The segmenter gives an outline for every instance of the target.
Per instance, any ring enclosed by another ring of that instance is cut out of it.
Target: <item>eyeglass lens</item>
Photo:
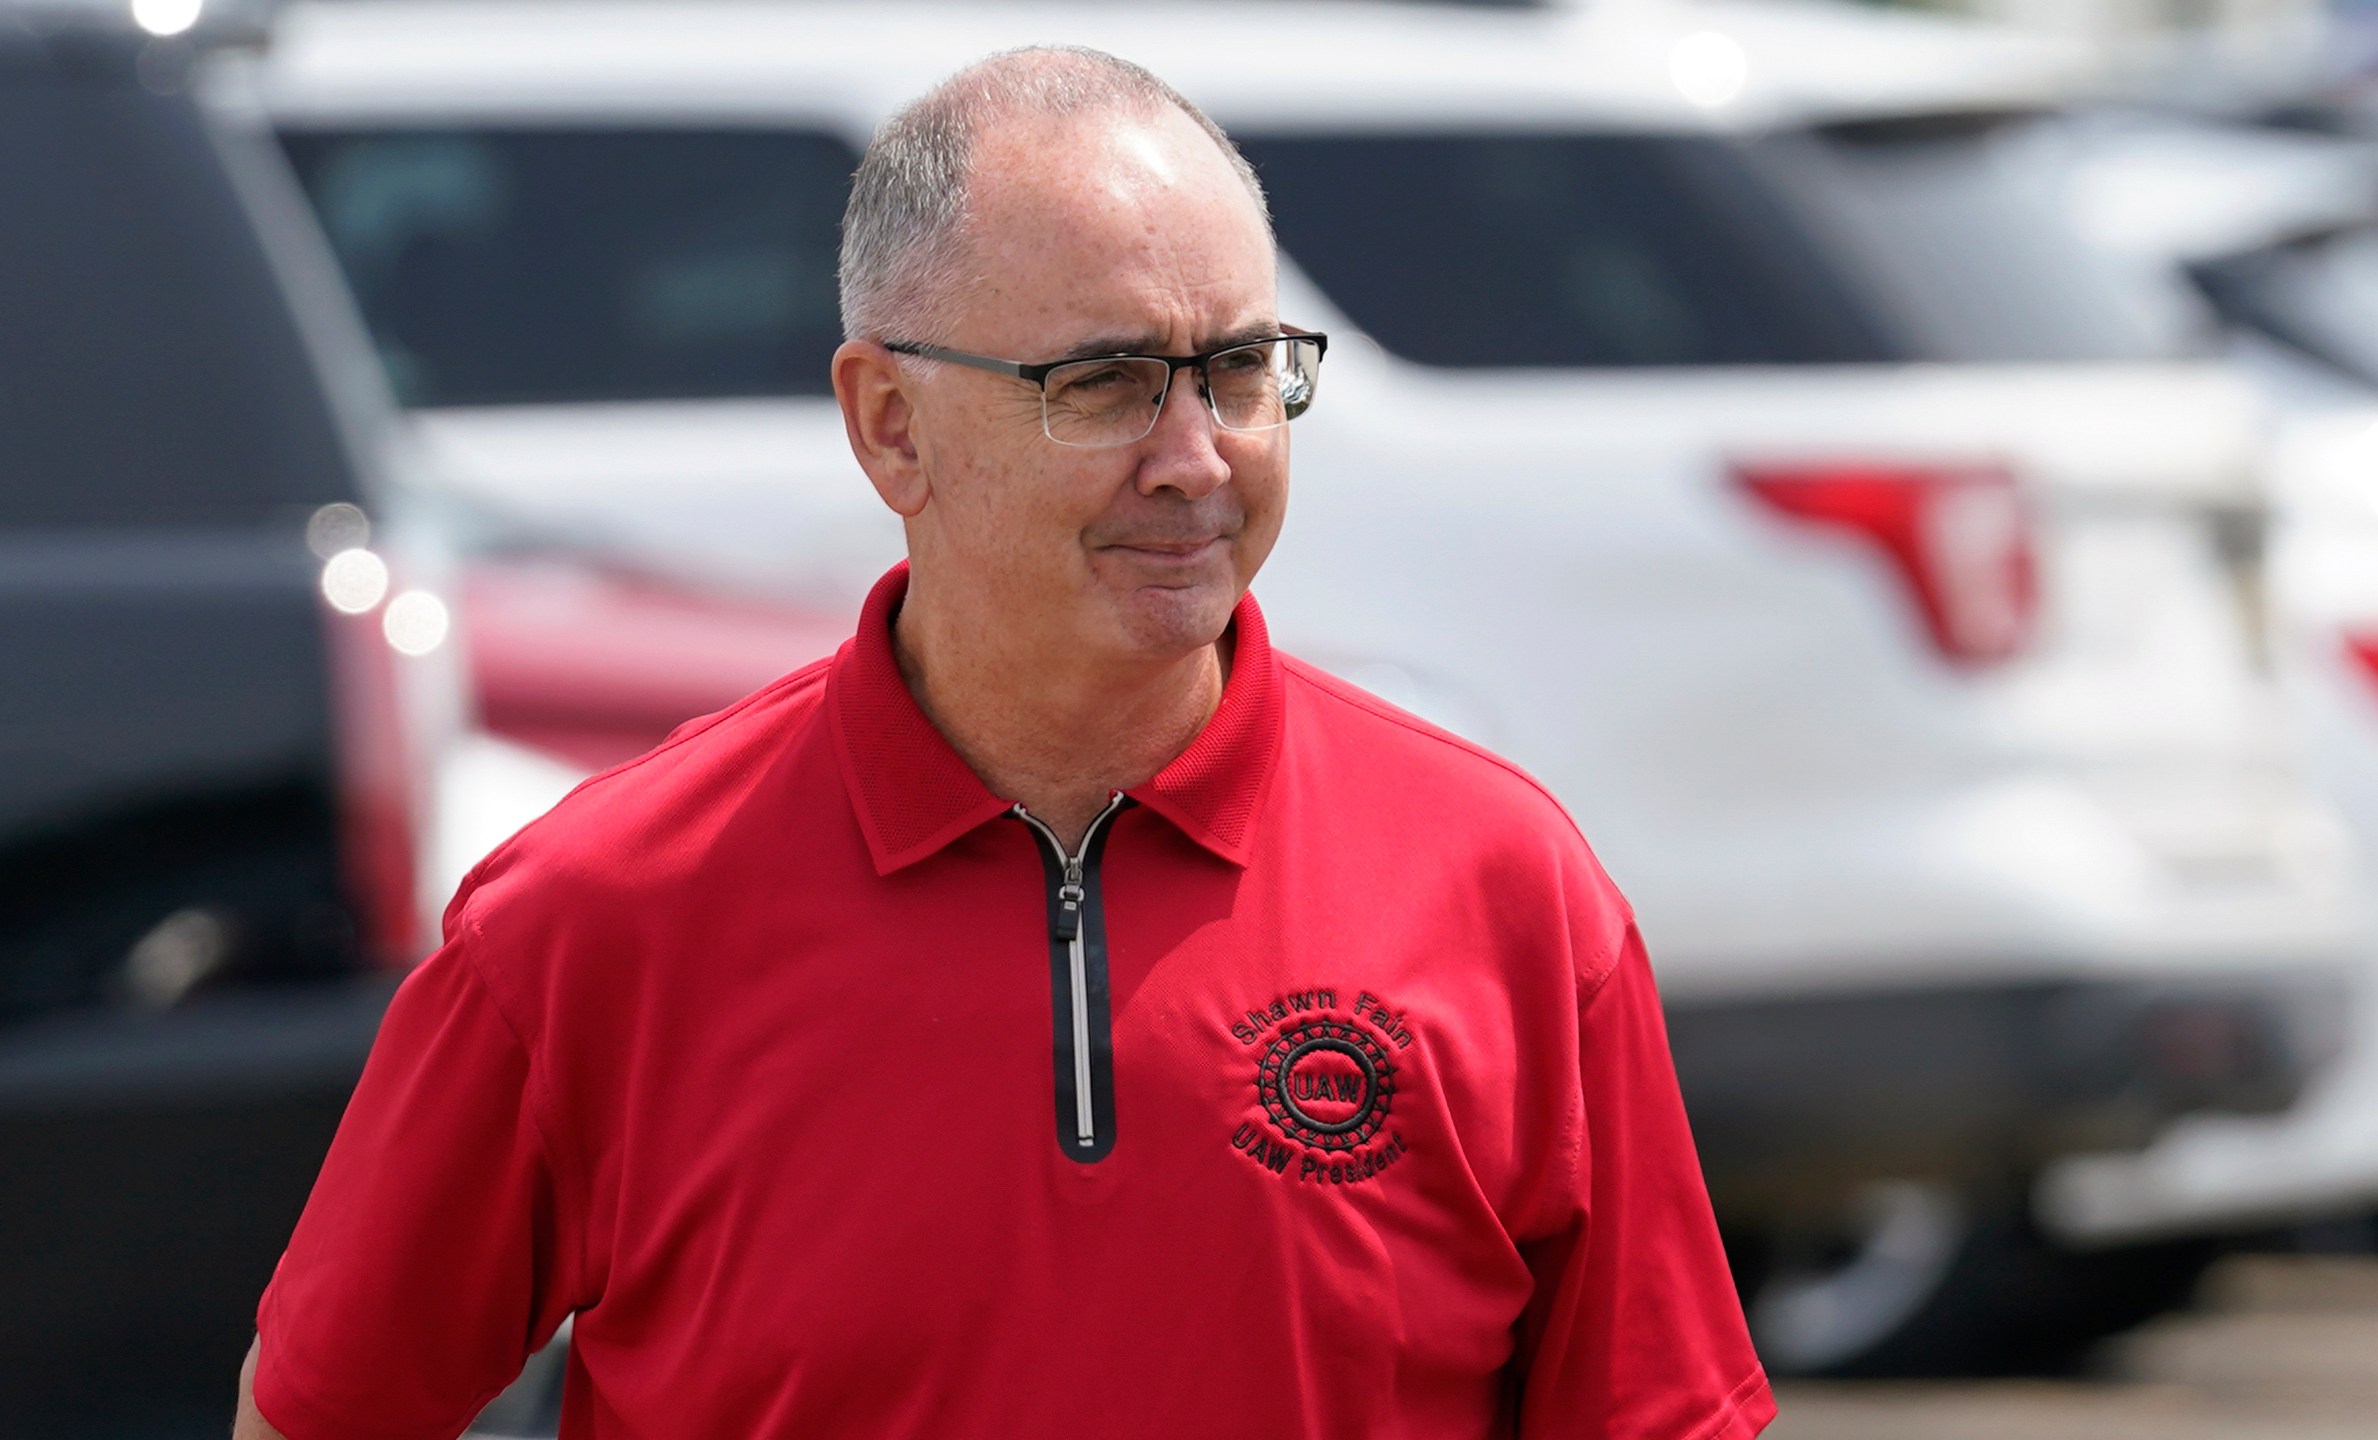
[[[1050,438],[1064,444],[1088,447],[1130,444],[1153,430],[1173,371],[1163,360],[1144,357],[1088,359],[1051,370],[1044,381],[1044,425]],[[1258,431],[1285,424],[1308,409],[1315,394],[1320,347],[1308,339],[1289,337],[1240,346],[1211,356],[1203,365],[1207,403],[1220,426],[1235,431]]]

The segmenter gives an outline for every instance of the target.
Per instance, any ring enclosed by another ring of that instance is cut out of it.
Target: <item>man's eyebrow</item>
[[[1160,338],[1148,331],[1135,334],[1116,333],[1094,337],[1071,347],[1051,364],[1112,355],[1163,355]],[[1255,322],[1231,329],[1200,348],[1201,353],[1261,339],[1272,338],[1282,333],[1277,322]]]
[[[1154,348],[1158,342],[1153,335],[1143,332],[1135,335],[1113,334],[1091,338],[1071,347],[1056,359],[1060,362],[1112,355],[1157,353]]]
[[[1234,328],[1215,339],[1204,348],[1210,350],[1226,348],[1238,344],[1279,337],[1283,332],[1279,322],[1275,321],[1259,322]]]

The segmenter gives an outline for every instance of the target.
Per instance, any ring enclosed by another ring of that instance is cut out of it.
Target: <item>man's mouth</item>
[[[1201,555],[1211,548],[1222,543],[1223,537],[1213,536],[1181,540],[1132,540],[1115,542],[1109,547],[1141,555],[1169,558],[1189,558]]]

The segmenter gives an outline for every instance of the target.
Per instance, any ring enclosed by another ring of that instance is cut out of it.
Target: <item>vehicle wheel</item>
[[[9,897],[17,906],[0,932],[0,1046],[40,1081],[12,1092],[0,1124],[0,1409],[62,1418],[57,1433],[168,1432],[190,1416],[220,1413],[222,1388],[253,1333],[254,1306],[296,1219],[362,1061],[385,989],[381,983],[298,985],[345,964],[347,926],[326,846],[231,834],[210,854],[125,848],[122,873]],[[288,1044],[230,1047],[243,1034],[268,1042],[276,1019],[289,1021]],[[217,993],[231,1005],[194,1003]]]
[[[1777,1375],[1851,1377],[1943,1377],[2068,1371],[2100,1340],[2186,1302],[2219,1248],[2210,1241],[2183,1241],[2083,1253],[2062,1248],[2035,1231],[2018,1201],[1942,1184],[1897,1183],[1870,1187],[1844,1215],[1823,1223],[1771,1228],[1742,1244],[1745,1311],[1763,1361]]]

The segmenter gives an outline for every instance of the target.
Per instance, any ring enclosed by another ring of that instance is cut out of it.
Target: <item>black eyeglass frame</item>
[[[1165,385],[1155,398],[1154,411],[1158,415],[1169,396],[1173,375],[1185,367],[1196,370],[1199,395],[1219,425],[1233,433],[1255,433],[1280,428],[1289,422],[1286,418],[1272,425],[1243,429],[1226,424],[1214,406],[1206,367],[1212,359],[1244,349],[1286,341],[1309,341],[1315,346],[1314,365],[1326,357],[1328,337],[1324,332],[1299,331],[1236,341],[1199,354],[1174,356],[1134,352],[1118,352],[1077,356],[1044,363],[1028,363],[977,354],[925,343],[898,340],[882,342],[888,351],[965,366],[1027,381],[1040,390],[1045,405],[1047,376],[1072,365],[1119,360],[1153,360],[1168,366]]]

